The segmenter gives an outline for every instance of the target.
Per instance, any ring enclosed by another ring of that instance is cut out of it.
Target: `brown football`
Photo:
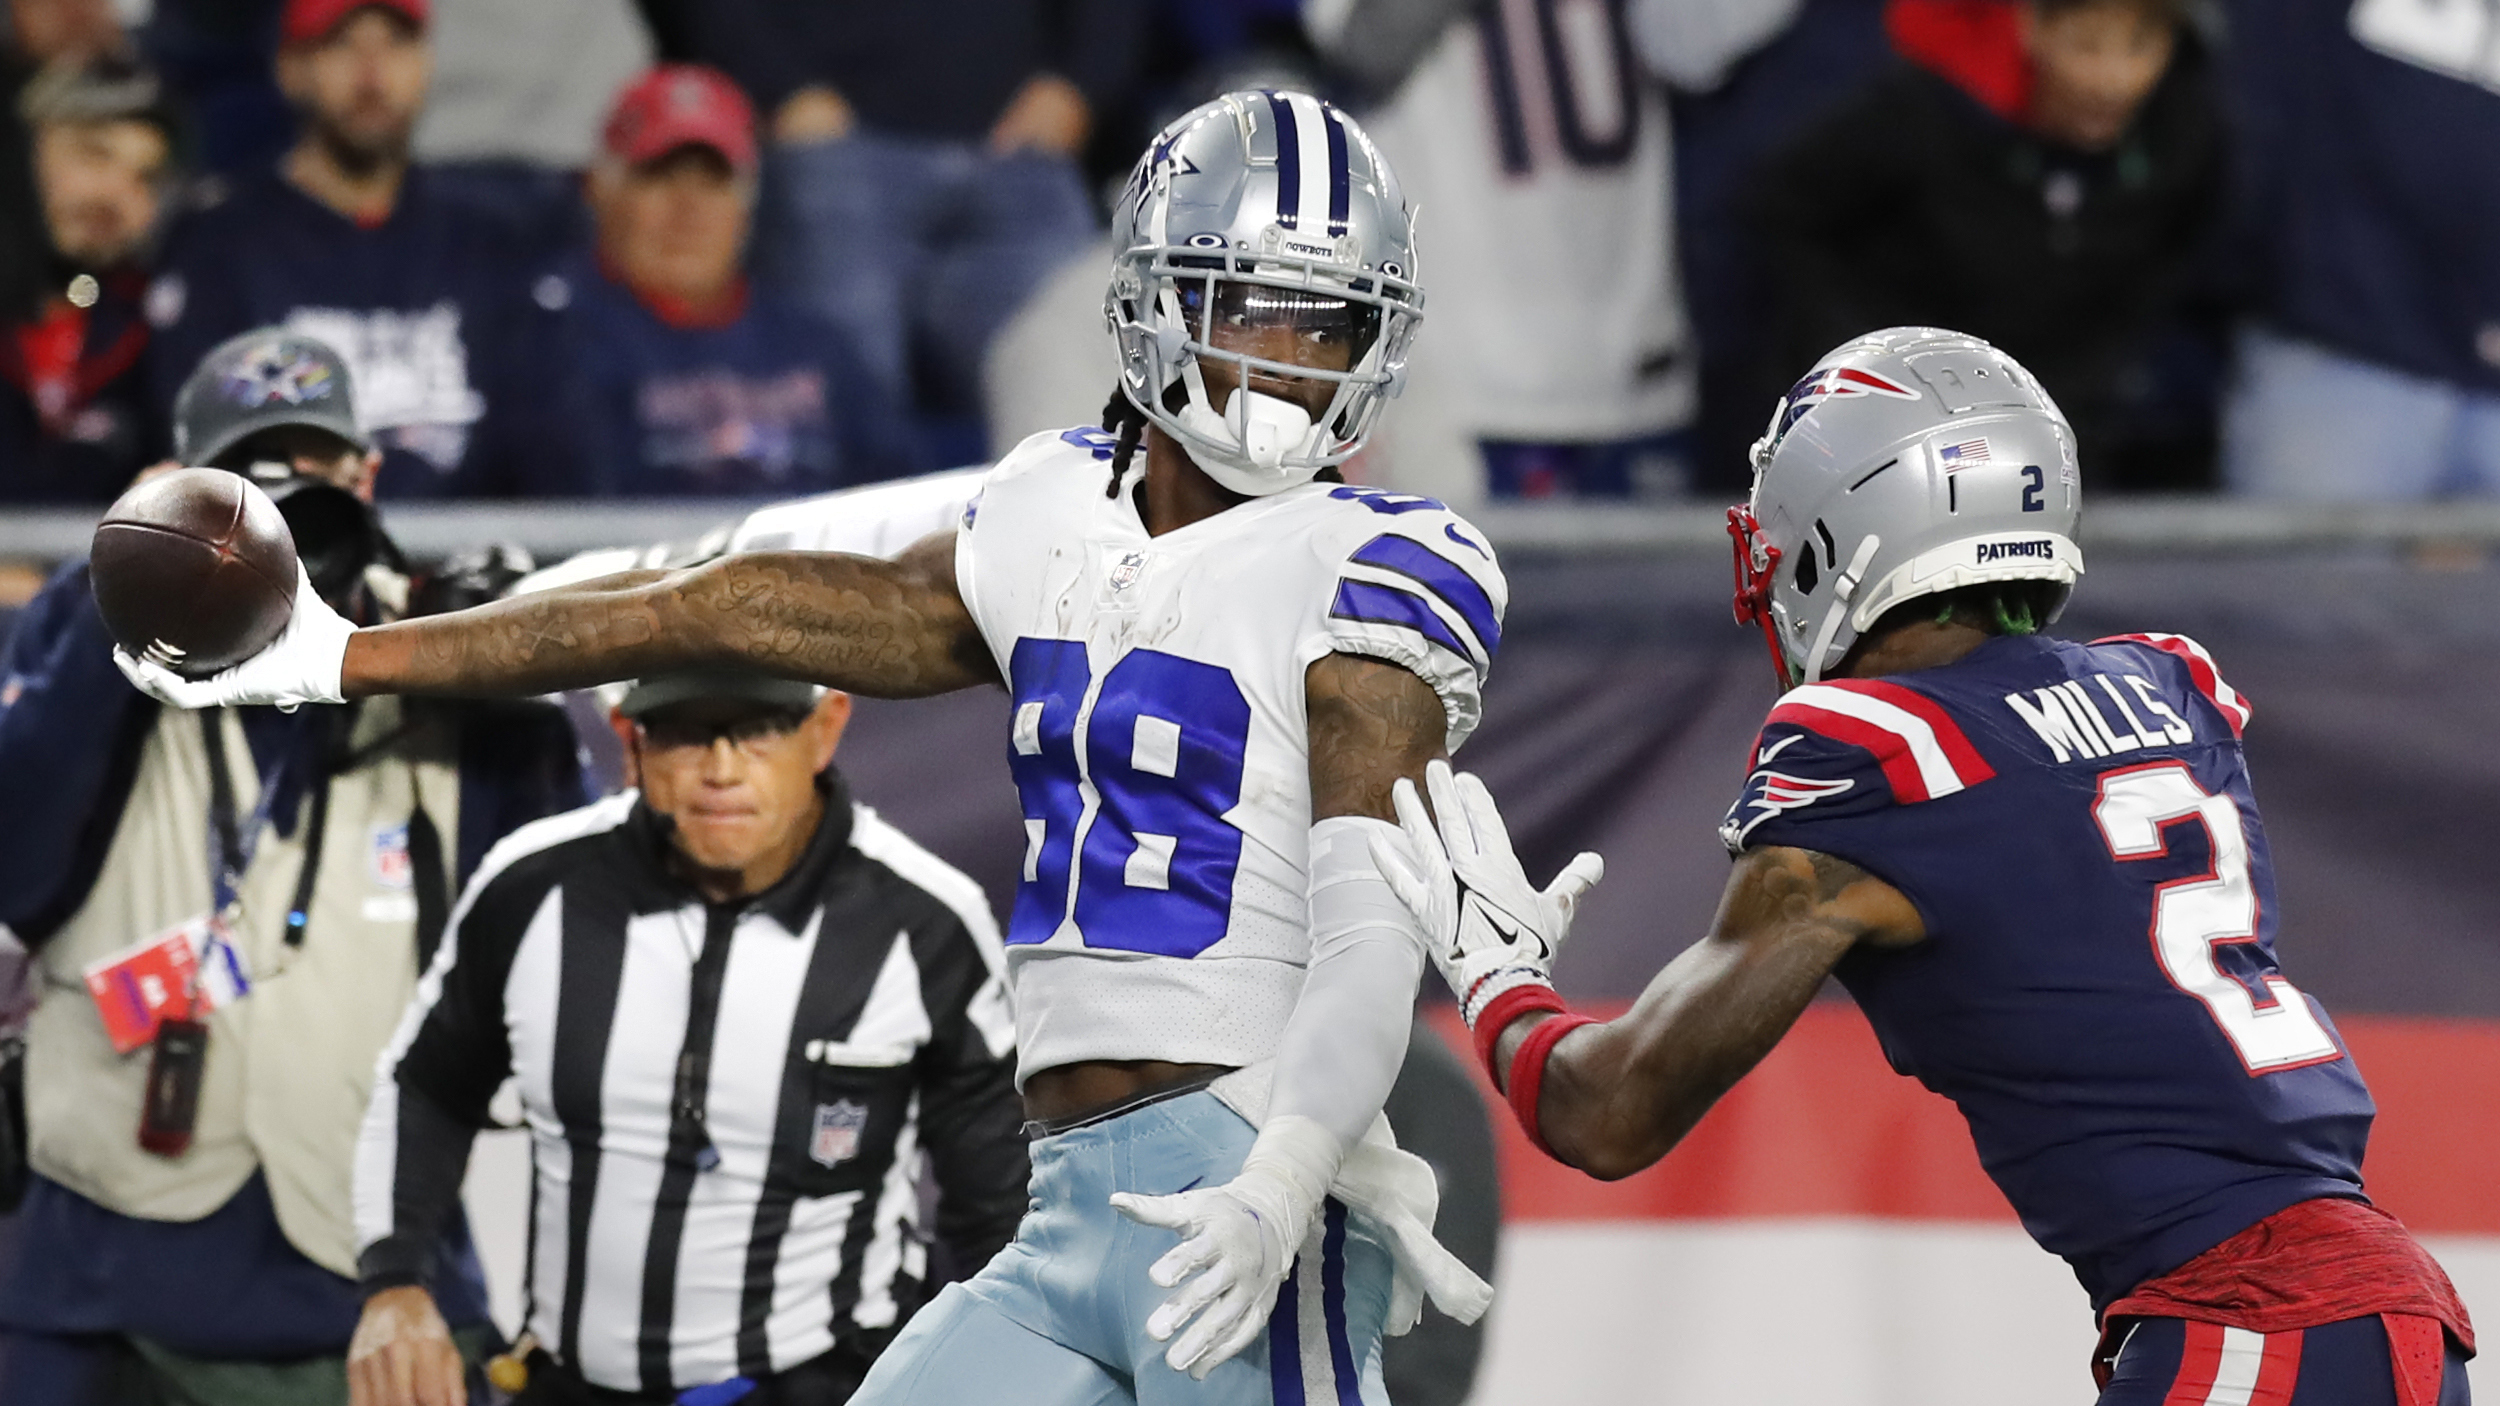
[[[210,675],[256,654],[284,630],[291,615],[298,574],[296,548],[279,510],[266,493],[241,475],[218,469],[185,467],[135,485],[109,508],[93,536],[90,559],[92,590],[107,628],[124,648],[189,677]]]

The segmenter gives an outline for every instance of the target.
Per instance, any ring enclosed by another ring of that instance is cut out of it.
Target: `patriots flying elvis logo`
[[[1826,780],[1800,777],[1760,767],[1750,776],[1744,790],[1719,828],[1722,842],[1731,852],[1740,852],[1752,830],[1776,814],[1808,806],[1851,790],[1856,785],[1853,778]],[[1775,746],[1765,757],[1781,749]]]
[[[1828,367],[1810,374],[1795,384],[1786,394],[1778,431],[1782,435],[1811,409],[1827,400],[1877,396],[1915,401],[1921,398],[1919,392],[1879,374],[1854,367]]]

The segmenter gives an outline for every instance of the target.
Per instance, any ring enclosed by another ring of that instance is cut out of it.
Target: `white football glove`
[[[1447,762],[1429,762],[1425,779],[1433,807],[1427,814],[1411,781],[1400,779],[1392,790],[1403,836],[1374,835],[1374,860],[1400,900],[1414,913],[1431,943],[1432,956],[1471,1027],[1488,1002],[1503,991],[1527,984],[1551,984],[1551,966],[1566,937],[1578,900],[1604,876],[1604,860],[1592,851],[1578,854],[1542,892],[1529,882],[1515,854],[1501,816],[1484,784],[1472,774],[1454,774]]]
[[[1175,1290],[1148,1316],[1147,1333],[1157,1342],[1167,1342],[1166,1363],[1200,1381],[1247,1346],[1266,1328],[1278,1295],[1323,1200],[1334,1163],[1342,1151],[1335,1136],[1308,1118],[1272,1118],[1235,1178],[1223,1185],[1158,1196],[1115,1193],[1109,1203],[1135,1222],[1179,1231],[1183,1241],[1152,1264],[1148,1275],[1157,1286]]]
[[[162,703],[188,709],[235,705],[273,704],[288,712],[306,702],[336,704],[345,702],[341,680],[346,643],[356,628],[320,598],[299,562],[299,580],[289,624],[264,650],[239,664],[204,679],[188,679],[154,661],[137,657],[117,645],[113,660],[134,686]]]

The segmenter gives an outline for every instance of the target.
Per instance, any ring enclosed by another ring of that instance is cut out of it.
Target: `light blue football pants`
[[[1253,1129],[1212,1094],[1199,1091],[1032,1144],[1032,1202],[1013,1242],[973,1279],[947,1287],[911,1321],[872,1369],[851,1406],[1297,1406],[1388,1406],[1378,1355],[1393,1273],[1386,1246],[1332,1198],[1282,1291],[1265,1333],[1201,1382],[1171,1368],[1143,1325],[1167,1292],[1148,1279],[1148,1266],[1178,1242],[1175,1231],[1132,1223],[1107,1203],[1114,1191],[1162,1194],[1222,1183],[1236,1174],[1253,1142]]]

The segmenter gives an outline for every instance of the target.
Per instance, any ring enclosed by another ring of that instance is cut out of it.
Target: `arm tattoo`
[[[1662,1157],[1789,1029],[1839,961],[1862,941],[1895,946],[1924,939],[1922,921],[1905,895],[1858,866],[1828,854],[1768,845],[1739,856],[1709,937],[1678,954],[1625,1016],[1590,1033],[1576,1032],[1554,1048],[1539,1101],[1541,1130],[1566,1161],[1603,1178],[1627,1175]],[[1504,1032],[1496,1058],[1506,1060],[1526,1036]]]
[[[1426,762],[1446,756],[1446,711],[1437,694],[1415,674],[1400,666],[1361,656],[1331,653],[1311,665],[1306,675],[1313,819],[1355,815],[1394,819],[1391,789],[1400,776],[1420,781]]]
[[[611,579],[370,631],[350,643],[349,684],[355,693],[527,694],[576,687],[686,667],[743,666],[876,697],[920,697],[996,680],[996,670],[952,579],[951,538],[940,534],[893,561],[829,553],[767,552],[741,554],[645,581]]]
[[[1785,847],[1769,847],[1744,854],[1738,861],[1739,872],[1725,902],[1722,928],[1739,931],[1781,928],[1818,931],[1848,944],[1871,935],[1878,925],[1866,912],[1842,898],[1855,885],[1882,882],[1854,863],[1819,852]]]
[[[1837,898],[1849,885],[1869,877],[1866,871],[1848,862],[1820,852],[1808,851],[1807,856],[1813,872],[1819,902],[1828,903]]]

